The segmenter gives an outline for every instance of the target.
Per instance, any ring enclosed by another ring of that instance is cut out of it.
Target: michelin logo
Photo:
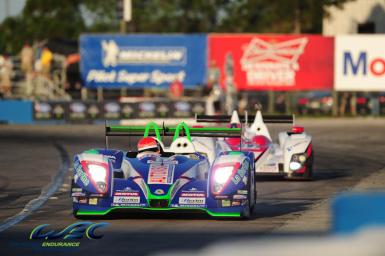
[[[101,40],[102,56],[102,62],[104,67],[115,67],[118,65],[185,65],[187,61],[186,48],[182,47],[166,47],[119,47],[114,40]]]
[[[119,48],[115,42],[116,41],[110,40],[111,41],[102,40],[101,44],[103,52],[103,57],[102,62],[104,67],[114,67],[116,66],[118,62]]]

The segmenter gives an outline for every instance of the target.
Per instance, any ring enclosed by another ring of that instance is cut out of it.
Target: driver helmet
[[[151,137],[148,137],[140,139],[137,146],[138,150],[139,153],[148,151],[151,152],[160,152],[160,147],[159,142],[155,139]]]

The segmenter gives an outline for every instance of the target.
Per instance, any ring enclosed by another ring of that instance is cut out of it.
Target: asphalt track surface
[[[92,220],[98,222],[108,222],[109,226],[102,228],[99,232],[105,236],[98,240],[81,239],[79,248],[50,248],[41,246],[43,241],[29,239],[30,232],[38,225],[49,224],[51,228],[59,231],[68,225],[78,221],[72,216],[71,203],[69,196],[70,172],[66,166],[72,159],[73,155],[87,149],[104,146],[103,127],[86,125],[68,126],[0,126],[0,224],[0,228],[21,212],[25,218],[0,233],[0,255],[83,255],[87,254],[98,255],[145,255],[182,249],[195,250],[219,241],[231,241],[246,238],[267,236],[273,230],[298,217],[320,201],[334,196],[338,193],[347,190],[372,173],[385,167],[385,119],[305,119],[299,121],[313,137],[315,152],[315,180],[310,182],[300,181],[288,181],[275,178],[258,178],[257,184],[258,194],[257,207],[253,214],[253,219],[248,221],[236,220],[215,220],[204,216],[158,215],[145,215],[113,216],[106,219]],[[64,169],[64,180],[58,186],[56,193],[44,199],[45,203],[36,209],[22,210],[32,199],[41,198],[42,189],[46,192],[48,184],[58,182],[58,173]],[[134,140],[119,139],[110,143],[117,148],[127,148],[134,145]],[[277,132],[287,126],[275,126],[271,131],[273,138]],[[309,230],[308,235],[324,235]]]

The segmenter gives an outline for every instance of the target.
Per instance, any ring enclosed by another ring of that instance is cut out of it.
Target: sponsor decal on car
[[[232,179],[232,182],[236,185],[244,178],[247,172],[248,164],[248,162],[244,162],[242,166],[237,172]]]
[[[139,192],[122,192],[118,191],[113,194],[116,196],[139,196]]]
[[[86,196],[86,194],[81,192],[75,192],[70,195],[73,197],[82,197]]]
[[[123,189],[119,189],[115,191],[117,192],[138,192],[138,190],[135,190],[130,187],[126,187]]]
[[[241,201],[237,200],[233,200],[235,201],[232,201],[231,206],[240,206],[241,205]]]
[[[233,199],[247,199],[247,195],[243,195],[235,194],[234,196],[233,194]]]
[[[154,193],[158,195],[161,195],[165,194],[164,190],[160,189],[156,189]]]
[[[222,207],[230,207],[231,205],[231,201],[229,200],[222,200]]]
[[[88,196],[93,197],[103,197],[106,195],[102,194],[96,193],[95,194],[91,194]]]
[[[174,171],[174,165],[167,164],[161,163],[154,163],[150,165],[148,177],[148,184],[171,184],[173,183]]]
[[[179,199],[179,203],[180,205],[192,207],[193,206],[200,207],[204,207],[204,206],[206,202],[206,198],[204,197],[180,197]]]
[[[287,151],[290,152],[291,151],[296,147],[304,143],[302,142],[297,142],[297,143],[292,145],[288,147],[287,146]]]
[[[184,197],[206,197],[205,193],[203,192],[188,192],[182,191],[181,195],[179,196]]]
[[[89,204],[92,205],[97,205],[98,199],[99,198],[89,198]]]
[[[83,171],[79,169],[77,169],[77,174],[85,186],[89,186],[88,185],[90,182],[87,176],[84,171]]]
[[[247,195],[248,193],[248,191],[246,190],[237,190],[237,194]]]
[[[233,176],[235,177],[232,178],[232,182],[236,185],[241,181],[241,177],[237,174]]]
[[[76,161],[74,164],[75,173],[74,178],[75,182],[77,182],[77,179],[80,178],[80,179],[85,186],[89,186],[88,185],[90,182],[87,176],[84,171],[83,171],[80,163],[78,162],[80,161]]]
[[[140,202],[140,197],[138,196],[114,196],[113,199],[113,204],[116,205],[124,205],[139,204]]]

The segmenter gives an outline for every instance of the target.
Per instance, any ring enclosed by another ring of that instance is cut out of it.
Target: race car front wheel
[[[242,216],[243,219],[250,219],[252,218],[256,203],[256,195],[255,174],[253,169],[249,168],[248,175],[249,179],[248,180],[248,196],[247,205],[244,209]]]
[[[314,151],[312,151],[309,158],[308,159],[306,163],[306,168],[307,166],[305,173],[303,174],[303,178],[306,180],[312,180],[313,178],[313,169],[314,155]]]

